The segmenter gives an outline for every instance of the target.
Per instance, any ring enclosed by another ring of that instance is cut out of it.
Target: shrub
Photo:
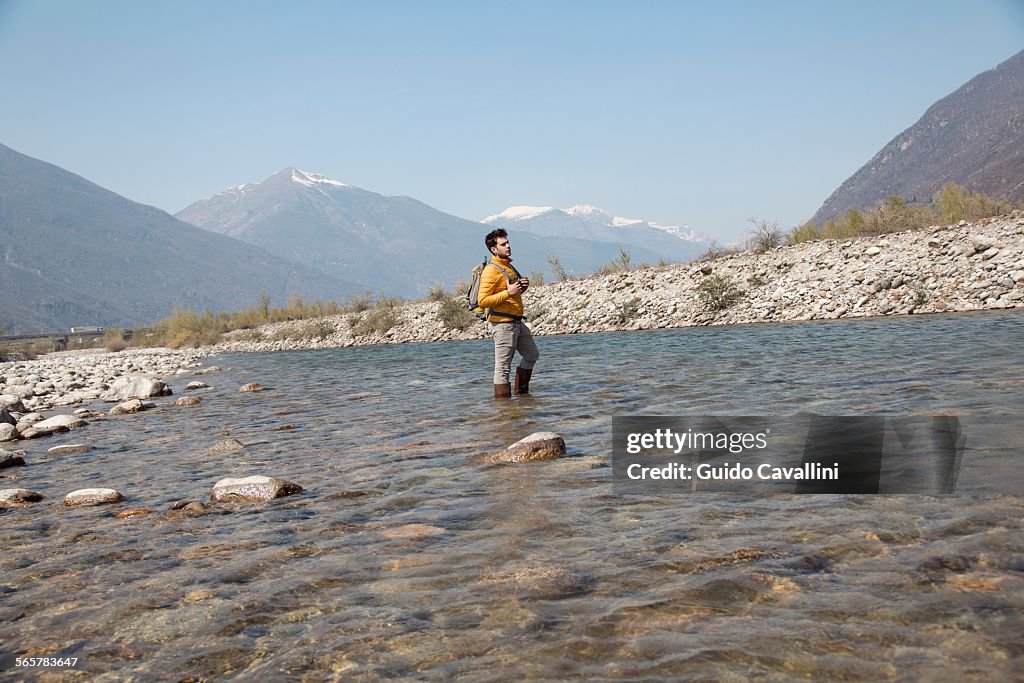
[[[442,299],[438,311],[437,318],[446,329],[464,330],[468,328],[479,321],[467,308],[465,300],[457,296],[453,296]]]
[[[352,331],[357,337],[374,333],[383,334],[397,325],[402,303],[400,299],[390,298],[383,298],[378,300],[373,309],[366,312],[366,314],[353,319],[351,325]]]
[[[541,286],[544,284],[545,280],[543,271],[532,271],[529,277],[531,287],[532,286]]]
[[[123,330],[118,328],[104,330],[103,340],[104,348],[110,352],[119,352],[129,347],[125,339]]]
[[[428,301],[435,302],[442,301],[445,297],[446,294],[444,285],[440,282],[436,282],[430,286],[427,291],[426,298]]]
[[[360,313],[369,310],[373,303],[373,296],[369,293],[362,293],[351,298],[346,302],[345,311],[349,313]]]
[[[697,287],[698,299],[704,308],[711,311],[723,310],[736,302],[742,293],[728,276],[713,274],[705,278]]]
[[[641,305],[641,300],[635,297],[619,303],[615,308],[613,314],[613,320],[619,324],[624,324],[634,319],[638,316]]]

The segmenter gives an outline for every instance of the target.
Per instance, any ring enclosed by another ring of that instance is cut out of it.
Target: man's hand
[[[526,278],[522,278],[514,282],[509,282],[507,286],[507,290],[510,296],[514,296],[523,292],[529,287],[529,280]]]

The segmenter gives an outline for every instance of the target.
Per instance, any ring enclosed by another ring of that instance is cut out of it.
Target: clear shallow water
[[[95,680],[338,680],[419,679],[840,680],[1008,680],[1020,677],[1024,633],[1024,552],[1020,412],[1024,399],[1024,314],[1000,313],[542,338],[533,396],[497,404],[491,398],[489,341],[220,356],[200,407],[174,408],[102,420],[70,434],[26,443],[28,467],[3,470],[4,487],[25,486],[48,496],[40,505],[0,513],[0,645],[3,653],[80,657],[77,669]],[[957,496],[747,496],[736,494],[617,496],[610,481],[611,415],[788,415],[803,412],[827,414],[960,415],[968,436]],[[166,514],[175,500],[207,500],[216,479],[250,474],[280,475],[305,487],[305,493],[266,504],[216,506],[212,514],[194,518]],[[569,445],[564,459],[511,466],[481,466],[472,460],[540,429],[558,431]],[[59,504],[64,493],[87,486],[111,486],[129,497],[123,505],[69,510]],[[204,457],[203,450],[230,436],[248,445],[239,453]],[[97,447],[84,455],[48,456],[47,447],[83,441]],[[126,507],[149,507],[155,514],[121,521],[111,514]],[[236,388],[254,380],[272,390],[241,395]],[[178,396],[191,376],[170,381]],[[13,672],[20,678],[43,677],[36,669]],[[71,680],[73,670],[47,674]]]

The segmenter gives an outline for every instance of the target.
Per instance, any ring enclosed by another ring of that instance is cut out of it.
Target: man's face
[[[491,248],[493,253],[500,258],[507,259],[511,257],[511,247],[507,238],[503,237],[498,237],[496,241],[495,247]]]

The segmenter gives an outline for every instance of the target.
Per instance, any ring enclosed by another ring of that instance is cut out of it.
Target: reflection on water
[[[29,467],[4,470],[5,487],[24,486],[48,496],[36,507],[0,512],[0,640],[4,653],[79,657],[78,669],[96,680],[159,679],[377,680],[383,678],[502,680],[532,678],[686,680],[911,679],[1009,680],[1021,671],[1024,593],[1019,407],[1024,401],[1023,315],[1007,313],[544,338],[532,396],[496,404],[490,397],[489,341],[219,357],[200,407],[179,409],[167,401],[156,411],[94,422],[72,436],[97,447],[86,454],[47,456],[56,438],[27,442]],[[610,482],[611,415],[787,415],[809,414],[958,415],[969,435],[956,496],[755,496],[739,494],[618,496]],[[218,505],[201,517],[169,511],[175,500],[206,500],[216,479],[251,474],[278,475],[303,485],[305,493],[266,504]],[[540,429],[558,431],[569,445],[565,459],[512,466],[477,466],[472,459]],[[116,487],[129,499],[119,506],[64,510],[59,501],[70,490],[92,486]],[[242,452],[203,456],[212,443],[231,437],[247,445]],[[155,514],[123,520],[111,514],[127,507],[151,508]],[[250,380],[271,388],[261,393],[237,393]],[[182,395],[186,377],[170,382]]]

